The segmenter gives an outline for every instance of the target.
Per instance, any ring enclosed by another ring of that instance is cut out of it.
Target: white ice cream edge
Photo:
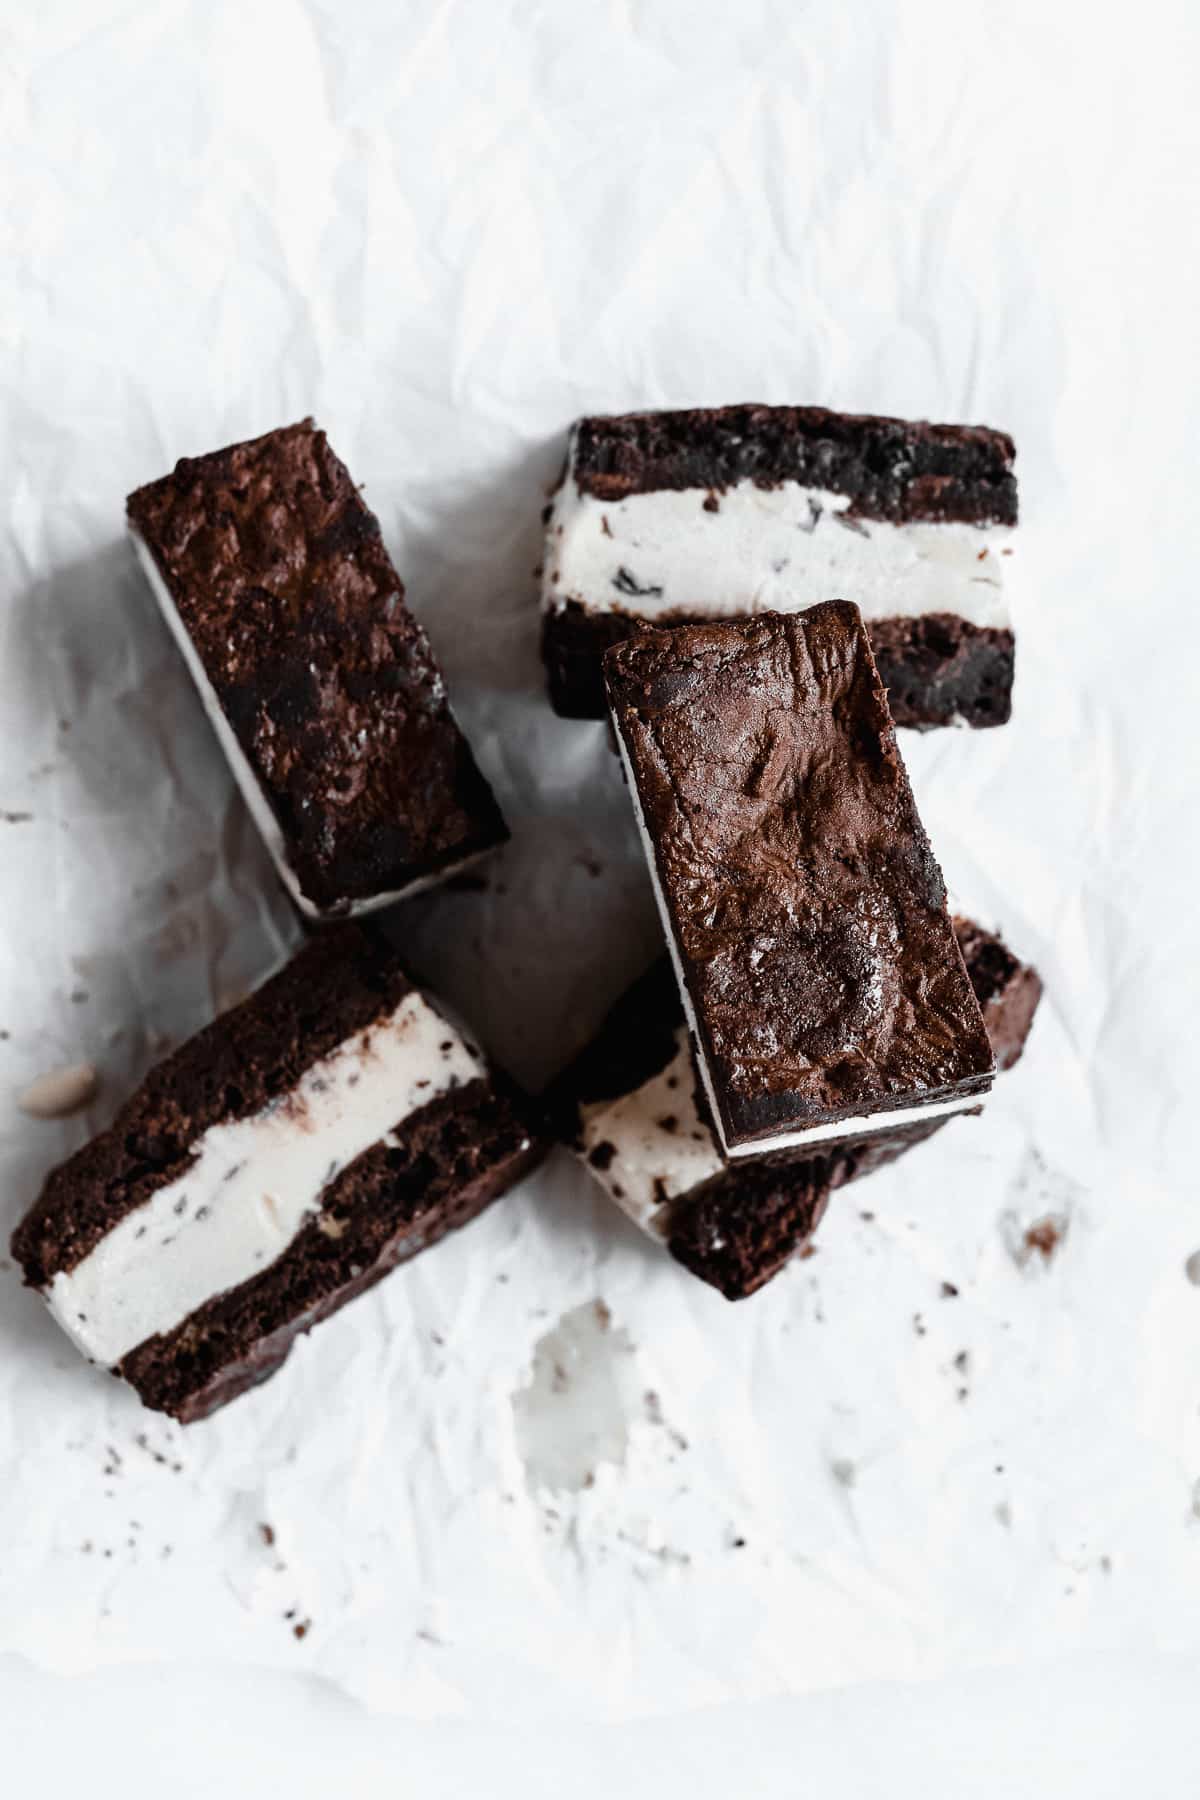
[[[166,583],[143,536],[132,525],[128,530],[139,560],[163,616],[197,688],[206,713],[265,846],[292,901],[303,915],[314,922],[360,917],[427,890],[486,857],[491,847],[475,850],[459,860],[422,875],[403,886],[349,902],[323,907],[304,894],[287,855],[287,844],[277,818],[223,708],[191,636],[183,622]]]
[[[688,1027],[695,1047],[695,1058],[722,1150],[729,1160],[766,1155],[773,1152],[887,1130],[901,1124],[916,1123],[981,1106],[986,1094],[958,1094],[942,1099],[916,1103],[908,1107],[855,1116],[834,1122],[820,1123],[731,1147],[726,1140],[721,1113],[699,1030],[659,872],[654,845],[647,828],[639,792],[623,731],[614,719],[614,729],[638,831]]]
[[[1005,564],[1012,554],[1015,528],[997,524],[975,525],[960,522],[845,520],[853,501],[846,495],[789,481],[767,489],[745,479],[720,492],[718,511],[705,510],[706,488],[661,489],[610,502],[580,490],[574,474],[576,436],[572,431],[565,477],[552,499],[543,559],[542,598],[547,613],[573,601],[595,613],[619,611],[651,622],[671,610],[718,619],[766,610],[793,612],[834,597],[855,601],[867,621],[947,612],[979,627],[1009,629],[1010,616],[1004,595]],[[658,593],[626,593],[616,585],[623,569],[644,589],[661,589]]]
[[[689,1194],[730,1166],[720,1153],[711,1130],[696,1109],[694,1097],[694,1064],[686,1028],[681,1025],[676,1034],[676,1052],[664,1068],[638,1087],[612,1099],[580,1106],[580,1154],[594,1177],[631,1221],[652,1238],[662,1240],[672,1203]],[[795,1135],[797,1145],[844,1140],[977,1107],[981,1097],[975,1096],[923,1107],[857,1117]],[[591,1151],[607,1143],[612,1153],[602,1166],[591,1161]],[[660,1121],[669,1115],[675,1122],[673,1128],[665,1128]],[[782,1139],[768,1148],[787,1147]]]
[[[593,1175],[632,1222],[652,1237],[661,1237],[665,1210],[674,1201],[721,1172],[724,1164],[707,1123],[701,1117],[695,1105],[695,1071],[686,1027],[681,1024],[675,1034],[676,1051],[663,1068],[641,1085],[615,1098],[581,1105],[579,1127],[581,1153]],[[590,1160],[590,1153],[605,1143],[612,1146],[611,1160],[603,1167]],[[659,1121],[670,1115],[676,1122],[673,1130],[666,1130]]]
[[[90,1360],[111,1367],[151,1336],[173,1330],[205,1303],[261,1273],[286,1252],[312,1215],[320,1210],[323,1192],[342,1170],[435,1098],[486,1074],[485,1061],[423,996],[412,990],[392,1013],[343,1041],[328,1057],[311,1065],[289,1093],[254,1115],[213,1125],[196,1140],[188,1168],[116,1224],[77,1266],[54,1276],[44,1295],[58,1323]]]

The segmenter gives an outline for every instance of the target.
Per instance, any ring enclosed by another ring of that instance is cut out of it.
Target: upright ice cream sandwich
[[[727,1157],[830,1148],[839,1140],[950,1114],[976,1105],[992,1084],[993,1054],[947,910],[945,885],[919,818],[860,614],[852,604],[831,602],[794,614],[644,632],[609,650],[605,664],[612,718],[718,1142]]]
[[[211,454],[179,462],[172,474],[137,490],[127,499],[129,524],[137,554],[281,878],[299,909],[312,919],[361,914],[413,893],[478,859],[508,836],[499,808],[449,707],[443,678],[424,631],[405,604],[403,584],[384,546],[380,527],[324,435],[308,420]]]

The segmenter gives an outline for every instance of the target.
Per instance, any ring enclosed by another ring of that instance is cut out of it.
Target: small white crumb
[[[29,1116],[44,1119],[55,1119],[69,1116],[89,1104],[96,1094],[99,1083],[96,1069],[91,1063],[80,1063],[48,1071],[30,1084],[18,1098],[18,1106]]]

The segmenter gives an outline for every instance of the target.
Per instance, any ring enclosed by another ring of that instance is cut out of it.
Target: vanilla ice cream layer
[[[867,621],[948,612],[980,628],[1010,628],[1003,580],[1015,533],[1008,525],[922,522],[893,523],[851,516],[851,497],[790,481],[764,488],[747,479],[709,497],[706,489],[658,490],[611,502],[579,490],[573,474],[573,442],[566,476],[552,501],[543,562],[543,603],[550,612],[573,600],[591,612],[619,611],[651,622],[674,613],[717,618],[768,610],[792,612],[835,597],[855,601]]]
[[[617,1098],[580,1106],[580,1149],[597,1180],[632,1221],[651,1236],[662,1236],[668,1204],[719,1173],[724,1165],[707,1124],[701,1118],[695,1105],[695,1072],[686,1028],[681,1025],[675,1035],[676,1051],[665,1067],[641,1086]]]

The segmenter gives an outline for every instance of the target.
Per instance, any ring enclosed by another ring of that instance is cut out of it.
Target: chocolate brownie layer
[[[495,801],[449,708],[442,677],[423,630],[404,604],[404,588],[384,546],[379,526],[327,441],[310,420],[212,454],[179,462],[173,473],[128,497],[129,521],[165,588],[164,611],[172,610],[199,667],[194,670],[237,742],[235,768],[283,873],[307,910],[320,915],[393,898],[503,841],[507,834]]]
[[[1012,630],[977,626],[951,613],[864,621],[895,725],[922,730],[961,722],[976,729],[1006,723],[1010,716],[1015,650]],[[600,718],[605,710],[603,659],[606,650],[650,626],[620,609],[594,613],[573,600],[542,617],[542,648],[551,703],[560,716],[579,719]],[[698,615],[655,614],[655,629],[704,622]]]
[[[850,496],[854,517],[882,520],[1016,524],[1017,504],[1013,442],[1005,433],[986,428],[837,413],[818,407],[775,407],[747,405],[583,418],[579,423],[574,468],[579,488],[608,501],[663,489],[706,488],[716,493],[744,480],[765,488],[791,482]]]
[[[542,653],[552,707],[561,716],[574,719],[597,719],[605,716],[606,702],[603,666],[604,652],[647,626],[646,622],[634,618],[618,608],[595,612],[574,599],[558,608],[544,611],[542,622]],[[689,622],[672,617],[665,624]]]
[[[1015,957],[1001,937],[961,916],[952,921],[981,1010],[999,1071],[1011,1069],[1022,1055],[1044,987],[1037,969]]]
[[[872,620],[867,627],[880,678],[886,690],[894,724],[923,729],[960,722],[977,729],[1005,724],[1010,717],[1015,654],[1013,633],[1008,629],[977,626],[953,614],[935,613],[922,616]]]
[[[734,1154],[779,1147],[859,1117],[946,1102],[957,1106],[988,1090],[993,1066],[987,1037],[946,910],[944,884],[920,823],[858,610],[836,601],[799,614],[644,633],[610,650],[605,663],[613,720],[627,765],[709,1098],[726,1151]]]
[[[411,982],[385,941],[359,926],[343,926],[310,942],[282,972],[155,1070],[109,1131],[51,1175],[38,1202],[14,1235],[13,1249],[28,1282],[42,1290],[60,1323],[87,1355],[127,1377],[150,1405],[193,1419],[270,1372],[294,1337],[393,1267],[477,1212],[538,1159],[545,1147],[518,1092]]]
[[[748,1297],[764,1285],[808,1242],[825,1212],[832,1184],[830,1159],[820,1158],[780,1166],[768,1161],[739,1165],[674,1205],[666,1226],[667,1247],[676,1260],[731,1300]]]

